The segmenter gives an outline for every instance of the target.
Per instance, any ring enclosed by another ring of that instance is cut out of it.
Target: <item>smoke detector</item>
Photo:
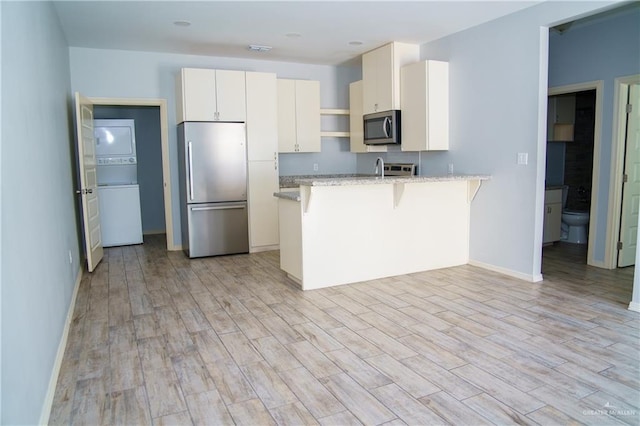
[[[260,52],[267,52],[271,50],[272,48],[271,46],[259,45],[249,45],[248,48],[250,50]]]

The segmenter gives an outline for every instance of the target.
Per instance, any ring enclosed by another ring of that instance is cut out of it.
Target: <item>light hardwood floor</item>
[[[345,425],[350,424],[430,425],[533,424],[640,424],[640,315],[626,309],[631,295],[633,268],[608,271],[584,265],[584,250],[565,244],[544,249],[543,282],[529,283],[470,266],[464,266],[306,292],[301,291],[279,271],[278,252],[188,260],[182,252],[166,252],[163,236],[152,236],[139,246],[107,249],[105,258],[94,273],[82,278],[50,418],[50,424],[246,424],[250,425],[291,424]]]

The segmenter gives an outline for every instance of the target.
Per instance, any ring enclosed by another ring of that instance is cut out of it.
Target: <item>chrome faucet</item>
[[[380,157],[379,156],[376,160],[375,167],[375,174],[378,175],[379,171],[379,167],[380,169],[380,177],[383,178],[384,178],[384,162],[382,158]]]

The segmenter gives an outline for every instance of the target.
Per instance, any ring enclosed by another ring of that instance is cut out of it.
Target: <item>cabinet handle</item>
[[[189,169],[188,173],[189,185],[189,194],[190,200],[194,200],[194,191],[193,176],[192,172],[193,168],[192,142],[188,140],[187,151]]]

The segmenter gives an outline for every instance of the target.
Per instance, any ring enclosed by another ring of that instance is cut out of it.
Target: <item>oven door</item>
[[[400,143],[399,134],[399,111],[395,111],[395,110],[372,114],[368,114],[363,117],[364,143],[369,145],[394,144]]]

